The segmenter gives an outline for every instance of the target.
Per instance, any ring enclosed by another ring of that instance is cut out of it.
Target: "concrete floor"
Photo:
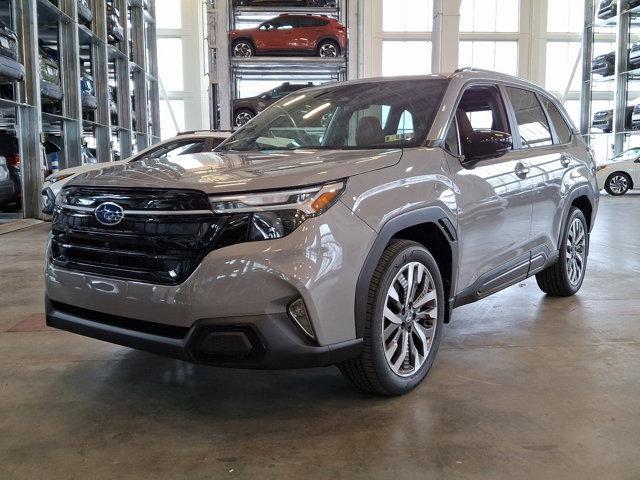
[[[233,371],[195,366],[69,334],[42,328],[42,253],[48,226],[42,225],[0,236],[0,479],[166,478],[171,479],[268,478],[431,478],[640,479],[640,194],[620,198],[604,197],[594,234],[586,282],[578,296],[567,299],[545,299],[532,279],[476,304],[456,310],[429,378],[413,393],[397,399],[372,398],[355,391],[334,368],[278,372]]]

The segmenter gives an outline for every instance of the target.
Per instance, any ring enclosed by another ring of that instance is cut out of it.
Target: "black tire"
[[[564,228],[563,235],[560,247],[560,254],[556,263],[548,267],[544,270],[536,274],[536,280],[539,287],[543,292],[550,296],[564,297],[571,296],[578,292],[583,282],[586,270],[589,250],[589,239],[588,226],[584,215],[580,209],[572,206]],[[584,260],[581,277],[577,283],[572,283],[569,278],[568,267],[567,247],[569,235],[570,226],[576,218],[582,222],[585,234]]]
[[[245,124],[250,120],[257,115],[252,110],[245,108],[241,108],[234,111],[234,125],[237,127],[243,126]],[[247,120],[243,122],[240,120],[243,115]]]
[[[445,310],[444,305],[444,288],[437,264],[432,255],[421,245],[415,242],[404,240],[393,240],[385,250],[373,274],[368,293],[365,328],[363,342],[363,348],[358,358],[343,362],[339,367],[342,372],[356,387],[367,392],[385,396],[392,396],[405,394],[417,386],[425,377],[433,364],[440,343]],[[387,293],[394,279],[404,266],[412,262],[420,262],[432,276],[437,302],[437,315],[435,331],[430,349],[423,363],[416,372],[408,376],[400,376],[394,372],[385,357],[382,335],[383,313],[387,299]]]
[[[632,180],[628,174],[624,172],[614,172],[609,176],[605,182],[605,189],[609,195],[616,196],[620,196],[626,194],[632,185]],[[623,185],[614,186],[614,179],[619,177],[624,177],[626,180],[626,184],[621,191],[618,187]]]
[[[332,40],[323,40],[318,44],[317,51],[317,55],[322,58],[337,58],[341,56],[341,50],[339,45],[336,41]],[[335,55],[328,55],[324,52],[327,50],[335,51]]]
[[[235,58],[249,58],[255,56],[255,48],[253,44],[250,40],[244,39],[239,39],[234,41],[232,45],[232,56]],[[245,55],[239,54],[237,50],[242,44],[244,46],[243,50],[247,53]]]

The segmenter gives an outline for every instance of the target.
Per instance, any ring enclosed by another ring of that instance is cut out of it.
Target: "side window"
[[[504,105],[500,92],[496,86],[486,86],[474,86],[467,88],[464,92],[456,110],[455,116],[460,138],[465,139],[472,131],[491,130],[510,133]],[[450,130],[446,138],[454,134]],[[458,154],[464,154],[464,150]]]
[[[458,132],[457,121],[455,117],[451,123],[445,139],[445,149],[454,155],[459,156],[461,155],[460,149]]]
[[[552,145],[552,138],[548,122],[543,110],[534,93],[530,91],[513,87],[506,87],[507,93],[512,103],[516,118],[519,134],[521,138],[523,149],[544,146]]]
[[[558,138],[560,144],[565,144],[571,142],[571,131],[564,118],[554,103],[548,98],[541,96],[541,100],[555,128]]]
[[[272,23],[277,30],[288,30],[292,29],[297,26],[297,20],[293,19],[279,19],[272,22]]]

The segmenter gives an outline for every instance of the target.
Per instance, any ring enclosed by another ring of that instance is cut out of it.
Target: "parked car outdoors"
[[[314,86],[313,82],[303,83],[294,83],[286,82],[281,85],[259,95],[252,97],[233,100],[233,115],[234,125],[238,127],[245,124],[259,113],[272,104],[290,93]]]
[[[335,8],[337,5],[337,0],[234,0],[234,6],[238,7],[245,6],[264,6],[287,7],[316,7],[324,8],[328,7]]]
[[[121,25],[120,20],[120,11],[108,2],[106,6],[107,24],[107,32],[108,42],[111,44],[116,44],[124,40],[124,31]]]
[[[0,19],[0,84],[8,82],[19,81],[23,79],[25,71],[23,65],[19,62],[18,51],[18,42],[16,34]]]
[[[55,50],[42,46],[39,50],[40,71],[41,77],[40,86],[42,99],[46,102],[60,101],[63,97],[63,93],[61,85],[60,70],[57,58],[57,53]]]
[[[334,58],[345,54],[347,45],[347,28],[334,19],[326,16],[284,14],[262,23],[256,28],[229,31],[229,38],[233,57],[245,58],[256,55],[279,54],[315,55],[325,58]]]
[[[139,161],[86,172],[69,181],[59,193],[46,260],[46,318],[49,326],[128,346],[204,364],[250,368],[296,368],[336,364],[357,387],[382,395],[400,395],[418,386],[432,366],[452,308],[473,302],[534,275],[541,290],[551,296],[571,296],[580,290],[586,270],[590,234],[599,204],[594,161],[582,138],[557,100],[538,86],[507,75],[464,68],[451,75],[359,80],[306,89],[304,94],[280,100],[241,128],[212,153]]]
[[[592,127],[602,130],[605,133],[610,133],[613,131],[614,113],[613,109],[609,109],[595,113],[592,122]],[[635,106],[627,106],[626,109],[625,129],[632,129],[632,120]]]
[[[90,6],[88,0],[77,0],[78,20],[85,25],[89,26],[93,20],[93,14]]]
[[[207,152],[214,150],[221,142],[229,136],[229,132],[214,131],[204,131],[200,132],[187,132],[180,134],[173,138],[157,143],[126,159],[114,162],[105,162],[99,163],[92,152],[83,144],[83,165],[60,170],[52,174],[45,179],[42,190],[43,206],[43,213],[48,214],[53,213],[57,195],[64,185],[78,175],[92,170],[108,168],[114,165],[125,164],[147,159],[156,159],[174,156]]]
[[[597,178],[599,187],[605,189],[610,195],[619,196],[626,194],[630,190],[640,187],[640,147],[636,147],[628,150],[605,161],[598,164],[597,169]]]

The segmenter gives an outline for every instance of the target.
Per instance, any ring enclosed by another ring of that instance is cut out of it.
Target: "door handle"
[[[515,172],[516,176],[522,179],[525,179],[530,172],[530,167],[521,162],[518,162],[515,167]]]
[[[561,163],[564,168],[566,168],[571,164],[571,160],[570,157],[565,154],[562,154],[560,160]]]

